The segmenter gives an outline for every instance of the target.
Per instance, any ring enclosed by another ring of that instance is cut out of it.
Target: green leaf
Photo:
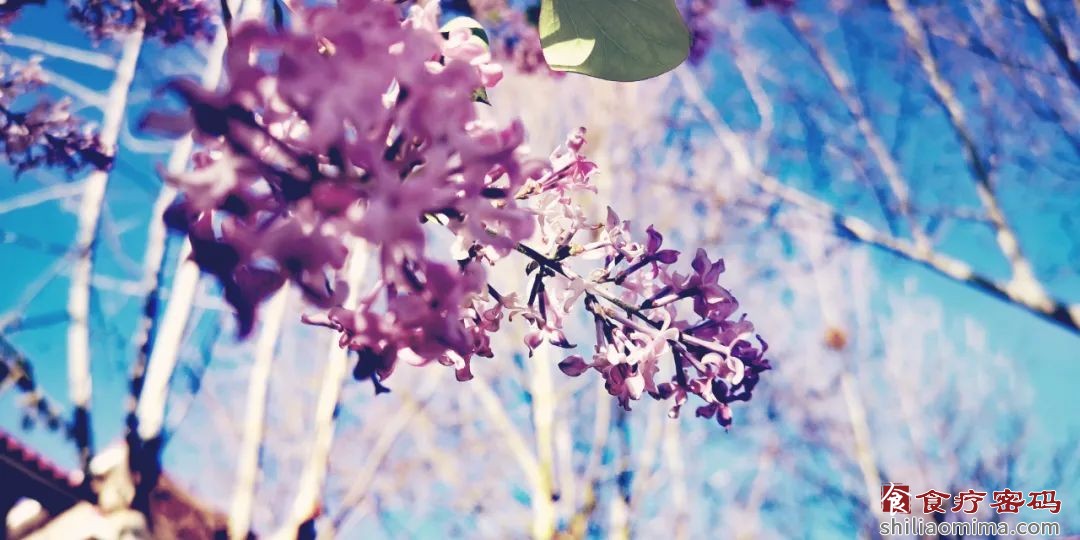
[[[690,34],[672,0],[542,0],[539,27],[544,57],[553,70],[574,72],[612,81],[636,81],[653,77],[674,69],[688,57],[690,46]]]
[[[491,105],[488,94],[485,88],[481,87],[473,91],[473,101],[481,103],[487,105]]]
[[[449,21],[440,28],[440,32],[445,35],[454,30],[461,28],[466,28],[470,29],[474,37],[479,38],[486,46],[490,46],[488,34],[480,23],[471,17],[460,16]]]

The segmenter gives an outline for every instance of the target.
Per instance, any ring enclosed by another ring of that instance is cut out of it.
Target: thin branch
[[[478,377],[469,382],[468,386],[479,399],[482,406],[495,425],[527,479],[534,496],[542,496],[545,492],[543,475],[539,461],[533,453],[525,439],[517,429],[506,412],[503,404],[487,382]]]
[[[83,180],[69,183],[65,182],[46,186],[39,190],[30,192],[4,200],[0,202],[0,215],[24,209],[55,200],[64,199],[83,192],[85,188]]]
[[[75,81],[51,70],[46,70],[45,75],[47,82],[51,85],[91,107],[102,109],[108,106],[110,98]]]
[[[18,246],[27,249],[55,255],[65,255],[69,250],[68,246],[54,244],[33,236],[15,232],[0,228],[0,245],[9,245]]]
[[[415,399],[407,399],[391,418],[379,422],[379,435],[372,448],[365,456],[364,466],[356,476],[349,490],[342,499],[342,509],[332,518],[332,529],[337,532],[350,517],[353,511],[369,500],[368,495],[372,484],[386,457],[399,437],[412,420],[423,410],[438,387],[439,376],[436,370],[427,370],[425,383],[417,392]],[[285,530],[282,534],[274,536],[278,539],[295,538],[295,530]],[[474,379],[469,385],[475,384],[480,381]],[[333,537],[332,533],[327,537]]]
[[[11,34],[4,39],[4,44],[28,50],[37,54],[43,54],[55,58],[66,60],[88,66],[110,71],[116,69],[117,61],[108,55],[60,44],[30,36],[17,35]]]
[[[1080,67],[1071,57],[1068,45],[1061,32],[1057,19],[1052,15],[1047,13],[1040,0],[1024,0],[1023,5],[1028,16],[1035,22],[1044,38],[1067,73],[1075,86],[1080,90]]]
[[[766,174],[755,166],[745,145],[728,127],[713,104],[706,99],[694,74],[680,67],[675,74],[683,84],[687,100],[698,108],[704,119],[731,157],[736,172],[757,188],[781,201],[817,217],[823,221],[837,234],[849,240],[872,246],[894,255],[920,264],[937,273],[997,298],[1013,304],[1074,333],[1080,334],[1080,304],[1069,305],[1059,300],[1050,299],[1046,302],[1036,301],[1018,294],[1009,286],[977,273],[965,263],[943,254],[934,252],[921,252],[909,243],[879,232],[864,220],[839,213],[827,203],[794,187],[789,186]]]
[[[22,294],[12,307],[5,312],[0,314],[0,332],[5,332],[19,324],[22,320],[29,305],[40,296],[48,285],[67,268],[70,262],[74,257],[74,252],[70,251],[63,256],[56,258],[45,270],[37,274],[34,280],[24,287]]]
[[[813,25],[809,18],[794,12],[790,17],[791,29],[796,36],[801,39],[825,74],[830,84],[840,97],[884,175],[890,190],[896,201],[896,210],[902,219],[908,222],[916,247],[927,250],[931,247],[925,233],[912,214],[909,187],[900,170],[899,166],[888,147],[868,116],[862,100],[853,90],[851,85],[844,73],[825,45],[814,32]]]
[[[69,324],[67,342],[69,389],[72,402],[75,408],[73,427],[83,470],[88,473],[92,450],[89,415],[91,396],[90,349],[88,318],[93,257],[109,175],[108,171],[95,171],[87,178],[78,216],[78,226],[68,299]],[[113,152],[124,116],[130,91],[143,41],[143,31],[139,26],[125,38],[115,77],[109,91],[100,138],[102,147]]]
[[[1049,297],[1035,275],[1030,263],[1023,254],[1017,237],[1002,209],[993,188],[990,167],[980,152],[966,122],[964,109],[951,84],[941,75],[924,30],[918,20],[908,8],[906,0],[887,0],[897,25],[904,31],[909,45],[915,53],[934,93],[935,98],[945,111],[949,121],[960,142],[975,181],[976,192],[987,211],[988,217],[995,232],[999,247],[1011,266],[1012,278],[1003,288],[1008,297],[1046,313],[1053,313],[1057,306],[1055,301]],[[1080,320],[1080,306],[1075,314],[1063,313],[1076,325]]]

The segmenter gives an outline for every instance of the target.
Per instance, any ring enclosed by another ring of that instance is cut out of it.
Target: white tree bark
[[[339,404],[342,388],[348,376],[349,359],[347,350],[339,346],[336,339],[332,339],[327,356],[327,362],[318,399],[315,417],[315,429],[310,456],[303,469],[291,512],[279,535],[283,539],[293,537],[300,526],[315,515],[325,483],[328,465],[335,432],[335,413]],[[363,240],[355,239],[349,243],[350,253],[346,271],[346,280],[349,286],[349,292],[343,307],[354,309],[358,302],[369,256],[366,244]]]
[[[73,257],[67,308],[69,319],[67,338],[67,360],[70,398],[75,408],[75,434],[83,469],[87,470],[92,451],[90,438],[89,413],[92,391],[88,321],[89,315],[91,279],[93,271],[93,257],[109,175],[107,170],[92,172],[85,181],[85,190],[79,207],[77,233]],[[125,38],[113,81],[108,92],[100,138],[101,146],[116,155],[115,148],[123,120],[143,41],[141,24]]]
[[[555,398],[551,372],[551,346],[544,342],[536,350],[528,362],[530,379],[532,414],[540,482],[534,489],[532,496],[533,517],[532,532],[533,538],[539,540],[552,538],[556,529],[555,505],[553,500],[554,490],[554,434],[553,430]]]
[[[254,360],[249,378],[245,423],[238,458],[236,482],[228,520],[228,538],[245,539],[250,531],[252,510],[259,470],[259,456],[264,434],[267,400],[271,372],[277,344],[286,310],[290,286],[286,284],[277,291],[263,307],[261,328],[255,348]]]
[[[199,270],[196,264],[189,259],[191,247],[189,242],[185,241],[178,258],[177,267],[165,313],[146,366],[146,376],[137,400],[136,411],[139,438],[145,442],[160,435],[166,405],[169,381],[175,368],[180,346],[191,310],[198,284]],[[237,15],[238,21],[256,18],[262,11],[263,5],[262,0],[244,0]],[[156,244],[164,241],[164,229],[151,230],[148,249],[148,264],[152,264],[152,250],[161,250],[164,246]],[[171,157],[169,166],[180,168],[180,151],[187,152],[182,141]],[[163,192],[155,205],[155,212],[162,211],[167,204],[166,197],[171,201],[170,193]],[[221,65],[225,43],[221,47],[222,54],[217,54],[211,61]],[[219,70],[214,80],[203,79],[215,86],[221,75]],[[140,332],[149,333],[149,326]],[[208,68],[208,74],[213,75],[212,70]],[[149,275],[151,268],[146,268]],[[150,324],[144,320],[143,325]]]
[[[139,438],[144,441],[149,441],[159,436],[162,430],[168,391],[169,382],[176,365],[177,359],[199,280],[199,268],[195,263],[189,260],[190,244],[185,244],[179,255],[180,263],[172,283],[170,298],[146,368],[146,374],[136,408]]]
[[[175,276],[172,297],[177,300],[185,298],[190,301],[170,302],[171,311],[167,312],[165,321],[170,323],[165,330],[170,334],[158,344],[150,343],[154,338],[154,325],[159,305],[157,300],[161,270],[164,264],[167,233],[163,215],[178,193],[176,188],[166,183],[162,187],[155,201],[150,217],[141,286],[144,298],[143,313],[133,337],[136,359],[132,368],[132,394],[129,406],[132,413],[139,401],[150,353],[156,348],[165,350],[158,358],[168,358],[157,364],[165,364],[156,369],[154,391],[148,394],[148,402],[161,403],[160,412],[164,413],[163,391],[167,388],[168,376],[161,382],[162,375],[171,375],[180,341],[197,284],[198,271],[194,264],[187,260],[190,248],[186,244],[180,255],[180,265]],[[201,81],[205,87],[216,87],[222,75],[223,56],[228,40],[225,32],[220,29],[207,55],[207,63]],[[168,159],[167,168],[168,173],[180,173],[186,168],[193,149],[193,137],[189,133],[176,143]],[[147,433],[153,438],[160,430],[160,417],[156,429]]]

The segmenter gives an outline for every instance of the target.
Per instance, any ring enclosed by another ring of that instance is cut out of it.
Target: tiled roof
[[[92,500],[92,494],[78,483],[71,474],[27,447],[11,434],[0,429],[0,474],[4,479],[3,494],[35,499],[51,512],[55,513],[63,510],[82,500]]]

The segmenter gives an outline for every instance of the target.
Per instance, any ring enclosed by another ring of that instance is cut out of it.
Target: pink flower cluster
[[[71,174],[85,167],[108,168],[112,159],[102,151],[96,136],[84,127],[82,122],[70,113],[70,99],[55,100],[45,93],[46,77],[37,60],[24,63],[14,61],[9,57],[0,55],[0,150],[9,164],[15,168],[17,175],[37,166],[62,167]]]
[[[544,58],[536,22],[531,20],[528,12],[512,8],[506,0],[468,0],[467,5],[470,15],[482,23],[488,31],[492,52],[496,60],[512,66],[520,73],[561,76],[561,73],[550,70]]]
[[[776,9],[782,11],[793,8],[797,0],[746,0],[747,6],[755,9],[768,8]]]
[[[345,262],[345,235],[353,234],[378,247],[386,314],[380,321],[390,337],[369,344],[379,354],[394,357],[401,337],[420,325],[433,334],[417,335],[447,351],[469,351],[464,327],[446,327],[460,298],[476,290],[465,283],[447,284],[444,277],[458,274],[457,262],[445,263],[428,258],[424,221],[440,216],[454,217],[447,226],[463,241],[479,242],[504,254],[533,232],[531,215],[516,205],[511,195],[525,182],[526,169],[514,153],[524,134],[519,123],[498,130],[478,123],[473,98],[477,89],[496,83],[502,72],[486,59],[487,51],[452,33],[447,39],[438,32],[435,10],[415,7],[403,23],[394,4],[356,0],[302,11],[302,30],[280,33],[254,22],[235,27],[225,63],[230,83],[222,92],[210,92],[183,80],[173,86],[193,107],[187,119],[153,115],[146,120],[149,127],[180,132],[191,123],[210,143],[191,172],[170,178],[187,196],[169,215],[170,222],[192,238],[195,259],[224,283],[226,297],[239,309],[242,331],[250,330],[256,305],[289,278],[299,285],[310,302],[327,307],[340,303],[346,287],[329,276]]]
[[[687,26],[691,34],[691,49],[687,60],[693,65],[699,65],[705,60],[716,39],[717,25],[711,18],[718,5],[717,0],[683,0],[680,4],[680,8]],[[795,6],[795,0],[745,0],[747,7],[756,10],[771,8],[784,13]]]
[[[592,224],[575,205],[575,193],[590,190],[589,177],[596,169],[578,153],[584,142],[584,131],[577,132],[552,157],[552,173],[527,186],[526,194],[535,200],[540,237],[549,256],[529,252],[538,263],[527,308],[533,309],[535,330],[526,337],[526,345],[533,349],[543,340],[560,347],[570,347],[560,326],[581,299],[594,321],[596,339],[591,359],[570,354],[558,366],[566,375],[577,376],[591,369],[602,374],[608,391],[626,408],[645,393],[657,399],[675,398],[671,414],[676,417],[690,393],[698,396],[706,403],[697,409],[698,416],[714,417],[725,427],[731,422],[730,402],[748,400],[762,373],[771,367],[764,356],[767,345],[754,334],[752,324],[744,318],[731,319],[738,309],[738,301],[718,281],[724,270],[723,260],[710,261],[704,250],[698,250],[687,275],[675,269],[680,253],[663,247],[663,236],[649,226],[645,243],[635,242],[629,224],[609,208],[605,221]],[[587,274],[574,272],[570,260],[600,259],[604,263]],[[576,237],[590,235],[590,241],[575,241]]]
[[[682,10],[684,19],[691,34],[691,48],[688,59],[691,64],[698,65],[705,59],[715,39],[715,22],[710,20],[710,16],[717,6],[717,0],[688,0]]]
[[[412,7],[405,17],[394,4],[377,0],[346,0],[335,6],[300,10],[295,30],[277,32],[253,22],[235,28],[225,62],[229,84],[217,92],[181,80],[172,86],[191,107],[186,115],[153,114],[144,121],[149,128],[176,133],[195,127],[204,147],[192,171],[168,177],[184,194],[166,217],[171,226],[188,234],[197,264],[218,278],[245,334],[252,329],[259,303],[289,280],[321,311],[303,319],[339,331],[341,345],[356,352],[355,378],[371,380],[378,392],[401,360],[416,364],[435,362],[454,367],[458,380],[470,380],[473,357],[492,357],[491,338],[506,320],[518,317],[531,326],[525,342],[531,350],[544,341],[569,349],[565,325],[579,301],[596,321],[597,343],[591,361],[574,355],[561,362],[562,370],[573,376],[595,368],[624,407],[646,392],[658,399],[674,398],[676,413],[690,393],[706,400],[699,413],[729,423],[728,402],[747,399],[760,373],[769,367],[762,348],[751,345],[752,327],[745,319],[729,320],[739,305],[717,282],[724,266],[700,253],[687,276],[671,269],[679,253],[662,247],[662,237],[650,228],[645,244],[635,242],[628,226],[611,211],[605,223],[590,223],[576,200],[596,168],[580,154],[585,132],[575,134],[546,161],[522,156],[523,127],[517,122],[499,129],[477,119],[476,89],[496,84],[501,73],[486,51],[464,35],[439,33],[435,3]],[[377,261],[378,279],[353,308],[342,307],[347,288],[338,275],[348,254],[348,237],[365,239]],[[488,281],[488,270],[496,261],[527,257],[528,295],[499,291]],[[571,266],[601,259],[604,265],[582,278]],[[685,320],[676,304],[687,302]]]
[[[23,7],[29,5],[43,5],[46,0],[8,0],[0,5],[0,26],[7,26],[15,19]]]
[[[69,0],[69,17],[83,28],[97,41],[131,31],[141,22],[146,36],[158,39],[169,45],[178,43],[186,39],[208,40],[213,37],[214,29],[213,22],[214,14],[210,7],[210,0]]]

